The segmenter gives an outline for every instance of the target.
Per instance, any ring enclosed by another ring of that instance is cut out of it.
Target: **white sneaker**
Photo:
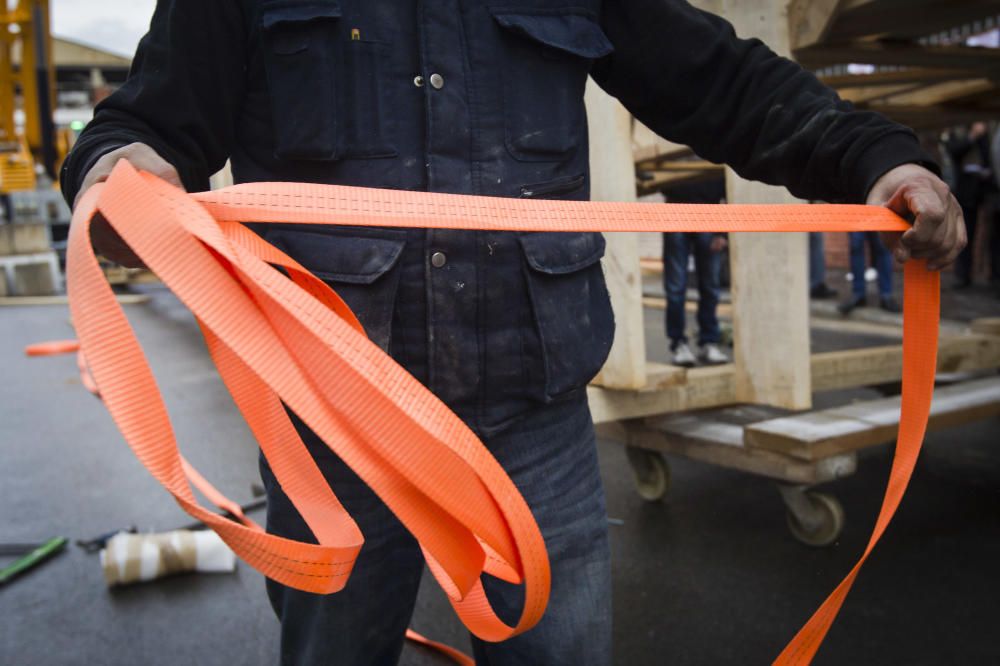
[[[699,357],[702,362],[711,365],[718,365],[728,363],[731,359],[721,350],[717,344],[710,343],[700,346]]]
[[[686,342],[679,342],[673,350],[673,364],[682,367],[696,367],[697,361],[694,354]]]

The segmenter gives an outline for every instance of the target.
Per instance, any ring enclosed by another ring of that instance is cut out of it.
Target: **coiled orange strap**
[[[286,404],[363,478],[419,540],[429,566],[469,631],[488,641],[500,641],[530,629],[543,616],[549,592],[550,570],[543,540],[529,508],[507,475],[474,434],[442,403],[367,338],[353,314],[328,286],[242,225],[251,222],[537,231],[715,231],[719,232],[850,231],[904,231],[908,225],[887,209],[863,206],[717,206],[535,201],[286,183],[261,183],[190,195],[120,161],[107,183],[89,189],[73,216],[67,260],[70,308],[86,361],[100,395],[135,454],[189,514],[207,523],[247,562],[272,579],[308,592],[331,593],[343,588],[364,539],[325,481],[282,409]],[[167,412],[141,348],[98,265],[88,237],[91,220],[99,211],[132,249],[195,314],[222,377],[257,438],[281,486],[308,524],[319,544],[302,543],[267,534],[241,513],[180,457]],[[899,442],[887,494],[871,542],[862,559],[777,660],[783,664],[807,663],[818,648],[860,567],[885,528],[903,494],[923,438],[933,386],[937,344],[939,278],[917,261],[906,265],[904,311],[904,384]],[[484,572],[524,586],[524,607],[518,623],[508,627],[493,613],[479,579]],[[239,522],[223,518],[198,504],[192,484],[212,502],[236,514]],[[291,281],[271,266],[284,268]]]

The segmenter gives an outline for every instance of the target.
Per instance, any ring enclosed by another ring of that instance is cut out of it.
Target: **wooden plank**
[[[922,68],[908,68],[888,71],[880,71],[867,74],[846,74],[821,76],[819,80],[828,86],[839,89],[857,87],[887,87],[905,84],[928,84],[967,78],[972,75],[968,70],[950,69]]]
[[[973,332],[984,335],[1000,336],[1000,317],[995,317],[991,318],[984,318],[973,320],[970,327]]]
[[[851,63],[934,68],[951,68],[982,71],[996,69],[1000,64],[1000,50],[994,49],[960,46],[925,46],[912,43],[883,43],[855,41],[836,44],[825,44],[802,49],[796,52],[796,58],[804,65],[811,68]]]
[[[641,425],[631,422],[624,424],[628,445],[662,452],[770,478],[787,483],[810,485],[831,481],[855,473],[857,465],[856,455],[850,454],[840,455],[816,462],[805,462],[763,449],[748,449],[742,444],[743,427],[691,415],[650,420]]]
[[[832,43],[849,41],[863,37],[886,37],[899,40],[911,39],[941,32],[996,15],[998,10],[995,0],[898,0],[891,2],[866,2],[854,7],[844,7],[838,19],[830,28],[826,35],[827,40]]]
[[[643,391],[654,391],[686,384],[688,368],[653,362],[647,362],[646,375],[647,381]]]
[[[791,409],[805,409],[811,406],[808,289],[807,234],[742,234],[729,235],[730,251],[734,334],[735,392],[739,401],[776,406]],[[732,21],[738,33],[744,37],[759,37],[780,55],[788,55],[790,45],[785,0],[725,0],[722,4],[725,16]],[[742,180],[731,170],[727,170],[727,200],[731,203],[791,203],[797,201],[787,190]]]
[[[926,84],[920,83],[909,83],[892,86],[869,86],[840,88],[837,91],[841,98],[856,104],[868,103],[880,101],[892,96],[915,91],[923,89]]]
[[[656,172],[709,172],[720,176],[724,171],[724,165],[717,164],[704,160],[674,160],[672,161],[659,161],[654,168],[649,171]]]
[[[662,310],[666,311],[666,299],[655,297],[643,297],[643,306],[647,308]],[[732,317],[732,305],[725,303],[719,303],[716,308],[716,314],[721,318],[727,319]],[[697,301],[685,301],[685,311],[691,313],[696,313],[698,306]]]
[[[700,182],[713,179],[718,177],[718,172],[706,170],[696,171],[664,172],[653,174],[648,178],[637,178],[636,185],[638,195],[643,196],[659,192],[668,186]]]
[[[882,384],[899,381],[902,375],[902,346],[885,346],[816,354],[812,358],[813,388],[815,392]],[[1000,339],[974,334],[942,338],[939,344],[938,359],[938,373],[965,372],[1000,367]]]
[[[744,440],[747,447],[764,449],[804,460],[812,461],[892,441],[897,435],[900,404],[900,397],[893,397],[806,414],[774,419],[746,426],[744,432]],[[961,383],[935,391],[928,426],[929,430],[936,430],[1000,414],[1000,376]]]
[[[961,100],[969,96],[995,90],[996,84],[991,79],[979,78],[938,83],[907,92],[895,94],[887,97],[885,103],[889,105],[902,106],[925,106],[943,104]]]
[[[985,106],[971,106],[945,105],[923,106],[914,105],[904,106],[881,104],[876,104],[869,107],[900,123],[921,130],[944,128],[973,122],[1000,119],[1000,108]]]
[[[0,297],[0,307],[46,306],[55,305],[68,305],[68,297],[64,295],[54,295],[52,296],[24,296]],[[115,296],[118,302],[123,305],[142,304],[149,302],[151,300],[151,296],[147,294],[116,294]]]
[[[740,403],[735,390],[735,369],[733,364],[688,369],[683,383],[658,390],[636,391],[618,391],[592,386],[587,390],[595,423],[645,417],[694,409],[704,409]],[[810,360],[814,392],[885,384],[900,381],[902,374],[902,346],[896,345],[814,354]],[[1000,368],[1000,336],[970,334],[944,338],[940,341],[938,357],[938,373],[972,372]]]
[[[612,390],[592,385],[587,390],[594,423],[601,423],[695,409],[701,409],[737,403],[733,381],[733,365],[728,365],[688,369],[684,383],[659,390],[631,391]]]
[[[788,7],[789,30],[792,51],[822,42],[826,37],[836,20],[844,4],[844,0],[791,0]]]
[[[676,159],[693,155],[693,151],[687,146],[671,142],[661,137],[637,120],[633,120],[632,132],[633,159],[636,163],[653,162],[663,159]]]
[[[606,364],[594,381],[609,388],[638,389],[645,385],[646,360],[639,261],[638,235],[634,233],[606,233],[607,249],[603,264],[607,284],[615,314],[616,326],[615,339]],[[634,201],[636,197],[632,151],[632,135],[631,116],[621,105],[589,80],[585,97],[590,128],[591,198],[600,201]]]

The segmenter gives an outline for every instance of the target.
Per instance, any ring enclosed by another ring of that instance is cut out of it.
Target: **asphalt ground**
[[[866,542],[883,493],[891,457],[890,446],[863,452],[858,473],[827,487],[846,508],[847,525],[838,544],[821,550],[796,543],[786,528],[784,509],[773,485],[762,479],[685,460],[670,459],[674,480],[668,501],[648,504],[636,495],[623,449],[616,443],[600,442],[601,468],[607,491],[613,554],[615,664],[639,666],[669,664],[768,664],[854,562]],[[931,434],[899,514],[860,577],[815,664],[1000,664],[1000,650],[995,633],[1000,617],[1000,420],[994,419]],[[24,358],[25,344],[73,336],[65,306],[0,308],[0,542],[40,541],[58,535],[81,539],[130,525],[159,532],[190,521],[129,452],[103,407],[81,387],[73,357]],[[189,575],[108,591],[96,558],[72,546],[58,557],[0,589],[0,664],[272,664],[277,662],[278,626],[265,599],[263,577],[242,563],[233,575]],[[126,308],[160,381],[184,454],[230,497],[245,502],[257,477],[256,447],[209,363],[192,317],[162,289],[149,288],[153,301]],[[427,576],[412,625],[423,634],[465,648],[468,640],[443,596]],[[816,331],[812,343],[817,351],[886,341]],[[665,359],[660,311],[649,311],[647,325],[651,356]],[[448,663],[421,648],[406,647],[403,665]],[[868,390],[818,396],[821,405],[877,396]]]

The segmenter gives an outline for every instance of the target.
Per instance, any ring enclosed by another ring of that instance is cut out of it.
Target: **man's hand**
[[[86,174],[74,202],[74,208],[86,191],[95,184],[106,181],[118,161],[124,159],[138,169],[149,172],[178,187],[183,187],[177,170],[146,144],[133,143],[108,153],[101,157]],[[125,267],[134,268],[143,267],[142,261],[137,257],[103,217],[97,215],[91,228],[91,238],[95,251],[108,259]]]
[[[713,253],[720,253],[726,249],[728,245],[727,237],[723,235],[717,235],[712,238],[710,245],[710,251]]]
[[[915,164],[906,164],[889,171],[876,182],[868,196],[867,204],[872,205],[887,206],[901,216],[913,221],[913,228],[903,233],[884,234],[884,240],[893,251],[897,261],[904,263],[912,258],[926,258],[930,270],[940,270],[951,266],[967,243],[966,229],[960,205],[952,194],[947,184],[927,169]]]

